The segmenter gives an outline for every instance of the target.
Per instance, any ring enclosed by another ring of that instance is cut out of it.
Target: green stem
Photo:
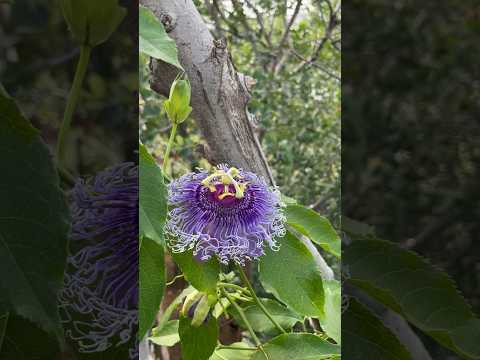
[[[223,349],[238,350],[255,351],[258,349],[256,348],[243,347],[235,346],[230,346],[220,345],[222,346],[218,346],[217,349]]]
[[[175,276],[172,280],[166,283],[166,286],[168,286],[172,285],[175,281],[184,277],[184,274],[180,274],[180,275]]]
[[[222,291],[229,301],[235,308],[245,325],[246,325],[247,329],[251,335],[257,347],[261,348],[262,345],[260,341],[254,331],[250,323],[246,317],[243,311],[243,310],[235,301],[225,289],[222,289]]]
[[[80,49],[80,57],[77,66],[73,83],[70,91],[65,110],[63,119],[59,133],[56,152],[56,159],[60,165],[63,160],[65,149],[66,138],[71,125],[73,115],[77,105],[80,96],[81,88],[86,72],[90,58],[91,48],[84,44]]]
[[[246,289],[238,285],[229,283],[219,282],[217,285],[224,288],[230,288],[238,290],[248,295],[250,295],[250,292]]]
[[[178,124],[174,123],[173,123],[166,151],[164,157],[162,168],[162,171],[164,175],[166,172],[167,167],[169,159],[169,156],[173,146],[175,138],[177,128]]]
[[[243,281],[248,288],[255,302],[264,313],[267,317],[277,329],[281,332],[285,334],[287,333],[273,317],[266,308],[257,296],[247,276],[241,266],[237,264],[237,267],[240,273],[240,275]]]

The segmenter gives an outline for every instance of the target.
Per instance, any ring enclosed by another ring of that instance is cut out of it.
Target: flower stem
[[[71,125],[73,115],[77,105],[80,96],[81,88],[86,72],[90,58],[91,48],[86,45],[82,45],[80,49],[80,57],[77,66],[72,86],[68,98],[57,142],[56,155],[57,161],[60,165],[63,160],[65,149],[66,137]]]
[[[242,308],[238,305],[228,292],[224,289],[222,289],[222,291],[229,301],[239,314],[242,320],[246,326],[253,339],[255,343],[258,347],[261,347],[261,343],[254,331],[250,323],[246,317],[244,313]]]
[[[235,346],[231,346],[221,345],[216,348],[218,349],[223,349],[238,350],[255,351],[258,349],[256,348],[245,347]]]
[[[176,132],[178,124],[177,125],[174,121],[172,124],[172,128],[170,134],[169,140],[167,146],[166,152],[165,153],[163,162],[162,169],[163,174],[165,174],[168,165],[169,157],[171,151],[174,143]]]
[[[264,355],[267,360],[270,360],[263,347],[260,341],[256,335],[250,323],[246,317],[244,312],[242,308],[238,305],[226,290],[222,288],[222,291],[229,301],[235,308],[242,320],[246,326],[254,341],[257,347]]]
[[[287,333],[273,317],[266,308],[260,300],[256,294],[247,276],[241,266],[237,264],[237,267],[240,273],[240,275],[243,281],[248,288],[254,301],[264,313],[267,317],[277,329],[281,332],[285,334]]]

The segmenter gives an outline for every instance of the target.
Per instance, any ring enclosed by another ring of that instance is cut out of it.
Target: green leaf
[[[281,360],[315,360],[326,359],[336,355],[340,355],[341,348],[337,345],[332,344],[313,334],[301,333],[292,333],[288,334],[283,334],[276,337],[264,345],[264,349],[270,359]],[[252,360],[265,360],[265,355],[259,350],[252,355]]]
[[[285,329],[290,329],[298,322],[303,320],[303,318],[283,305],[274,300],[268,299],[261,299],[262,302],[274,319]],[[249,321],[256,332],[263,332],[268,333],[279,332],[276,328],[259,307],[256,304],[247,306],[243,309],[248,321]],[[242,320],[234,308],[233,308],[228,311],[233,314],[238,324],[243,324]]]
[[[140,237],[144,236],[155,241],[159,244],[165,245],[164,234],[164,224],[166,219],[167,213],[166,189],[162,172],[151,155],[147,151],[143,144],[139,144],[140,179],[139,180],[139,215]]]
[[[165,62],[173,65],[183,70],[182,67],[178,61],[176,44],[166,33],[162,23],[158,21],[158,20],[152,11],[140,5],[139,12],[139,50],[154,58],[159,59]]]
[[[139,339],[143,339],[152,325],[158,312],[163,295],[165,284],[164,250],[162,246],[148,238],[143,238],[140,248],[139,265],[139,290],[140,294],[139,305],[139,326],[138,335]]]
[[[154,330],[151,337],[148,339],[157,345],[170,347],[173,346],[181,340],[178,333],[179,324],[179,320],[171,320],[166,323],[161,329]]]
[[[224,349],[215,349],[215,351],[209,360],[250,360],[253,354],[253,351],[244,350]],[[239,343],[234,343],[228,346],[240,347],[245,348],[251,348],[249,345],[242,342],[237,342]]]
[[[210,317],[207,323],[199,327],[192,327],[190,319],[182,316],[179,323],[179,333],[181,341],[182,360],[208,360],[214,351],[216,347],[219,332],[218,328],[217,321],[214,317]]]
[[[96,46],[106,41],[117,28],[124,18],[127,12],[126,9],[118,5],[118,0],[104,0],[100,1],[96,0],[60,0],[60,4],[66,21],[74,37],[80,45]]]
[[[348,308],[343,315],[342,324],[342,330],[348,345],[343,347],[343,355],[345,359],[353,360],[368,359],[397,360],[411,360],[410,355],[392,332],[387,328],[383,324],[380,320],[365,307],[354,298],[351,297]]]
[[[342,342],[341,341],[341,287],[339,282],[335,280],[324,280],[323,285],[324,285],[325,299],[325,317],[322,319],[320,321],[322,328],[329,337],[333,339],[338,343]]]
[[[0,303],[8,312],[17,314],[37,324],[48,333],[55,334],[59,341],[63,342],[63,331],[60,324],[57,306],[57,294],[63,285],[63,276],[67,253],[69,224],[69,214],[64,195],[59,186],[59,179],[50,152],[28,120],[24,118],[14,101],[2,91],[0,97],[0,153],[2,157],[0,164],[0,173],[2,177],[0,188],[0,274],[7,274],[0,283]]]
[[[344,263],[350,273],[349,282],[359,287],[375,298],[403,316],[411,323],[435,339],[441,344],[451,349],[467,359],[480,359],[480,343],[476,335],[480,333],[480,321],[475,317],[466,301],[459,293],[455,285],[446,273],[437,269],[415,253],[402,249],[393,243],[381,240],[359,240],[352,243],[344,253]]]
[[[307,316],[323,318],[324,312],[324,294],[321,274],[313,256],[307,247],[289,232],[286,236],[279,240],[280,245],[280,249],[277,253],[268,249],[265,256],[260,259],[259,266],[260,280],[267,290],[271,292],[279,299],[286,304],[297,313]]]
[[[326,218],[321,216],[312,210],[300,205],[288,205],[285,210],[285,214],[287,218],[287,223],[327,251],[331,253],[337,257],[341,257],[341,241],[337,233],[330,223]]]
[[[199,291],[207,293],[212,295],[216,295],[217,282],[219,277],[220,269],[220,265],[217,259],[213,258],[205,262],[201,262],[195,259],[193,255],[193,250],[192,250],[181,253],[172,253],[172,256],[176,264],[179,266],[188,282]]]

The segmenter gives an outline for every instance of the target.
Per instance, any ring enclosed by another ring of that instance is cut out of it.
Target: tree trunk
[[[236,71],[224,40],[215,40],[191,0],[180,1],[164,0],[141,0],[141,4],[151,9],[164,25],[167,31],[177,44],[180,62],[184,68],[192,86],[191,104],[193,108],[192,114],[209,146],[204,151],[205,157],[214,164],[225,163],[251,171],[261,175],[273,186],[274,180],[256,135],[253,123],[247,109],[247,105],[251,97],[250,92],[255,80]],[[178,73],[178,69],[161,61],[151,60],[151,88],[163,95],[168,96],[170,85]]]

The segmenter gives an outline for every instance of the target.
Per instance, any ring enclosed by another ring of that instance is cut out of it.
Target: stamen
[[[244,193],[247,183],[238,183],[235,179],[235,177],[243,178],[239,175],[239,171],[236,167],[232,167],[226,172],[222,169],[218,169],[210,175],[205,178],[201,183],[204,186],[209,188],[210,192],[215,192],[216,190],[215,183],[211,183],[214,179],[219,178],[222,185],[224,185],[224,191],[219,197],[220,201],[227,196],[234,196],[238,199],[242,199],[244,197]],[[235,194],[229,192],[229,185],[233,185],[235,189]]]

